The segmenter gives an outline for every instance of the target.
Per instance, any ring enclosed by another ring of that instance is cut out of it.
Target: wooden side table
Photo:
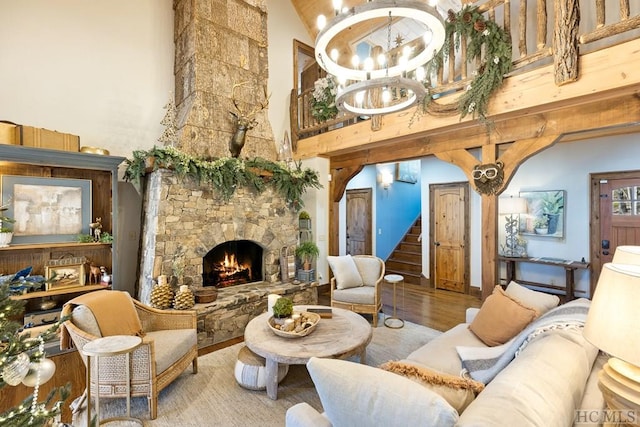
[[[141,425],[143,425],[142,421],[136,418],[130,417],[131,391],[130,358],[132,352],[142,343],[142,339],[137,336],[131,336],[117,335],[115,336],[109,336],[97,339],[86,344],[81,351],[87,356],[86,373],[87,395],[87,426],[90,427],[91,423],[91,358],[96,357],[96,402],[95,408],[96,418],[99,426],[113,421],[121,421],[125,420],[137,422]],[[126,402],[127,410],[126,417],[112,417],[101,421],[100,416],[99,387],[100,379],[99,366],[100,358],[120,355],[126,354]]]

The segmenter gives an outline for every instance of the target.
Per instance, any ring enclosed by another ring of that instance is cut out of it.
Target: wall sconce
[[[386,191],[393,182],[393,175],[388,171],[382,171],[381,173],[380,180],[381,184]]]

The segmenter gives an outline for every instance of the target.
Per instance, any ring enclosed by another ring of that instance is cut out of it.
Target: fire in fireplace
[[[203,286],[215,286],[219,288],[255,282],[263,281],[263,248],[258,244],[249,240],[235,240],[222,243],[211,249],[203,259]]]

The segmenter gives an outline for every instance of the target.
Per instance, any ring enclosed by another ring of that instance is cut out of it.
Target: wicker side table
[[[86,376],[87,390],[87,426],[91,426],[91,358],[95,357],[97,378],[96,379],[96,402],[95,406],[96,418],[98,425],[105,424],[114,421],[133,421],[143,425],[142,421],[136,418],[130,417],[131,392],[130,357],[132,352],[142,343],[142,339],[137,336],[130,336],[119,335],[100,338],[86,344],[81,351],[87,356]],[[125,369],[127,378],[126,385],[126,403],[127,411],[126,416],[109,418],[101,421],[100,419],[99,384],[100,380],[99,369],[100,358],[120,355],[126,354],[126,365]]]

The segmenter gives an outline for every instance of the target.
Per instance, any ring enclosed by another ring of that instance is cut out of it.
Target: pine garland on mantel
[[[249,188],[261,194],[269,186],[283,196],[292,209],[298,210],[303,207],[302,196],[308,188],[321,188],[317,171],[301,167],[301,163],[297,163],[292,167],[283,162],[274,162],[262,158],[244,159],[229,157],[224,157],[211,160],[207,160],[191,156],[171,146],[161,147],[154,146],[151,150],[137,150],[133,152],[133,159],[126,159],[126,169],[124,175],[126,181],[137,182],[148,173],[163,168],[172,170],[180,177],[190,177],[201,183],[205,183],[211,185],[220,193],[225,201],[229,201],[237,188],[241,186]]]
[[[484,59],[479,68],[475,77],[460,97],[457,102],[450,104],[438,104],[441,111],[445,110],[458,111],[462,118],[469,114],[483,122],[487,121],[486,115],[490,96],[502,85],[505,75],[511,71],[512,65],[512,51],[511,40],[507,32],[493,21],[485,19],[476,6],[467,5],[457,13],[449,10],[445,28],[445,40],[442,48],[430,63],[431,72],[441,66],[448,57],[452,43],[455,49],[459,49],[462,36],[466,37],[467,43],[466,61],[470,62],[483,59],[483,46],[484,48]],[[430,109],[429,104],[433,101],[431,96],[426,96],[421,107],[416,110],[418,116]]]

